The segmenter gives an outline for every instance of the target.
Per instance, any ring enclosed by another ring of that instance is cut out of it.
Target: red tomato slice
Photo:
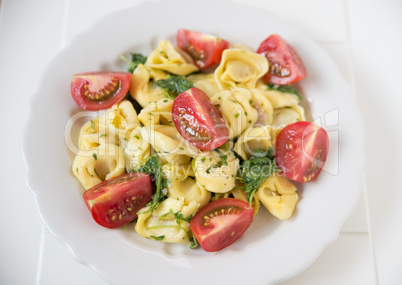
[[[150,175],[143,173],[128,173],[105,181],[85,191],[83,195],[84,200],[94,219],[99,225],[109,228],[115,228],[133,221],[137,216],[138,211],[151,201],[152,193],[152,187]]]
[[[219,111],[206,94],[200,89],[193,87],[178,95],[173,103],[172,110],[173,121],[178,131],[184,139],[188,140],[193,145],[199,149],[204,150],[211,150],[220,146],[226,142],[228,138],[228,129]]]
[[[129,89],[131,80],[131,73],[125,72],[91,72],[74,75],[71,84],[71,93],[74,100],[81,109],[93,111],[106,109],[117,103],[125,97]]]
[[[196,66],[202,69],[213,66],[219,63],[221,59],[223,50],[227,49],[229,46],[229,42],[218,37],[211,35],[201,33],[184,29],[180,29],[177,33],[177,44],[180,48],[191,56],[195,62]]]
[[[327,156],[329,145],[329,140],[327,132],[322,128],[315,125],[309,122],[301,121],[286,126],[278,135],[276,141],[276,161],[278,166],[286,177],[292,180],[300,182],[309,182],[316,179],[324,166]]]
[[[265,79],[269,82],[280,85],[285,85],[294,83],[306,77],[307,73],[304,64],[295,50],[283,39],[278,35],[275,34],[270,36],[261,43],[257,51],[257,53],[264,55],[268,59],[270,67],[269,70],[265,76]]]
[[[230,245],[240,238],[248,228],[252,222],[254,215],[254,209],[246,202],[232,198],[225,198],[216,200],[201,208],[191,220],[190,225],[192,231],[203,249],[208,252],[212,252],[220,250]]]

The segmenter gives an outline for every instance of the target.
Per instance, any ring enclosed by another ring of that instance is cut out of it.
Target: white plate
[[[364,165],[363,142],[363,127],[359,112],[350,95],[350,90],[331,59],[321,48],[294,29],[280,22],[266,12],[228,2],[208,0],[199,5],[198,1],[173,0],[146,3],[108,15],[100,20],[87,31],[73,39],[68,46],[55,57],[45,71],[38,91],[32,100],[24,144],[24,155],[28,171],[28,185],[36,197],[39,212],[49,229],[60,239],[68,245],[78,260],[92,267],[113,284],[154,283],[188,282],[192,284],[247,284],[252,280],[252,284],[269,284],[285,280],[305,270],[337,236],[343,223],[353,210],[359,196],[361,173]],[[125,70],[125,64],[119,58],[119,54],[127,54],[132,51],[147,53],[162,39],[174,40],[177,29],[182,27],[220,36],[233,43],[238,42],[254,48],[271,33],[279,33],[296,48],[305,63],[309,76],[298,85],[304,96],[303,103],[316,123],[326,128],[330,136],[330,154],[325,169],[317,181],[301,187],[299,192],[301,197],[294,218],[287,221],[275,220],[263,209],[244,236],[233,245],[217,253],[207,253],[199,249],[193,250],[181,245],[171,245],[145,239],[129,231],[105,229],[94,223],[81,197],[82,188],[73,176],[71,170],[72,158],[70,135],[75,138],[83,120],[74,121],[72,117],[80,111],[70,96],[70,81],[74,73],[104,69]]]

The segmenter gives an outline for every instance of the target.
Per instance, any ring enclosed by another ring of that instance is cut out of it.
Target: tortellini
[[[204,188],[209,191],[217,193],[224,193],[232,190],[235,186],[236,180],[235,178],[239,168],[239,160],[237,159],[232,151],[226,151],[220,150],[218,151],[204,151],[202,155],[196,157],[193,161],[193,166],[197,183],[200,188]]]
[[[270,146],[272,146],[271,137],[271,127],[267,125],[263,126],[252,126],[245,130],[234,145],[234,151],[239,155],[245,160],[249,159],[254,153],[256,149],[257,150],[267,151]]]
[[[190,244],[190,227],[189,222],[177,218],[174,214],[178,214],[184,218],[187,218],[193,215],[198,210],[199,205],[194,201],[187,205],[184,204],[184,199],[169,197],[160,203],[158,207],[152,212],[147,206],[138,212],[138,219],[134,230],[143,237],[158,240],[169,243],[179,243]]]
[[[161,125],[150,125],[152,126],[147,126],[141,129],[140,133],[142,138],[151,145],[161,158],[164,161],[168,162],[172,164],[184,164],[189,162],[192,157],[201,151],[192,146],[188,144],[188,142],[184,140],[178,132],[175,126]]]
[[[125,173],[124,152],[122,148],[113,144],[101,144],[98,148],[79,151],[73,162],[72,169],[73,173],[86,190],[100,183],[105,180],[113,178]]]
[[[221,91],[218,84],[215,79],[215,77],[213,73],[199,73],[188,76],[187,79],[193,82],[194,86],[200,89],[206,93],[208,97],[212,98],[215,94]]]
[[[146,107],[149,103],[165,98],[164,91],[162,88],[153,86],[153,82],[150,81],[151,77],[149,71],[145,65],[139,64],[136,69],[135,69],[131,78],[130,93],[131,97],[139,103],[142,107]]]
[[[269,100],[272,105],[273,108],[275,109],[289,107],[299,104],[300,100],[300,98],[296,95],[291,93],[287,93],[275,90],[269,90],[267,85],[263,83],[260,79],[257,83],[257,84],[256,88],[260,90],[265,97]]]
[[[146,141],[142,138],[141,131],[141,127],[138,127],[133,130],[129,139],[126,147],[124,151],[125,155],[125,160],[126,172],[130,172],[133,170],[138,169],[145,160],[150,157],[151,153],[151,145]]]
[[[145,65],[150,68],[152,76],[156,79],[162,79],[166,78],[166,72],[178,75],[187,75],[199,70],[194,64],[190,56],[183,51],[176,47],[169,41],[160,41],[159,45],[148,57]]]
[[[164,98],[165,99],[160,99],[154,102],[149,103],[146,107],[142,109],[138,117],[142,124],[146,126],[160,124],[164,124],[173,125],[172,114],[172,109],[173,101],[172,99]]]
[[[295,209],[298,199],[297,188],[284,176],[272,175],[265,180],[262,184],[257,191],[257,195],[262,204],[263,204],[272,215],[282,220],[289,219],[292,215]]]
[[[215,78],[219,86],[223,89],[229,89],[239,87],[250,89],[254,88],[258,79],[265,75],[268,71],[269,65],[268,60],[263,56],[253,52],[244,49],[234,48],[223,50],[222,59],[220,64],[214,72]]]
[[[217,93],[211,100],[219,109],[228,127],[229,133],[229,139],[235,138],[241,134],[245,129],[257,122],[259,114],[256,108],[252,107],[252,96],[250,91],[246,89],[242,88],[237,88],[230,91],[227,90]]]

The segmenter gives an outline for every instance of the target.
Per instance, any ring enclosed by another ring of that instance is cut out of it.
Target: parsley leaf
[[[246,184],[245,188],[245,192],[249,194],[248,197],[248,201],[251,206],[252,200],[254,195],[260,186],[272,173],[279,172],[280,170],[276,164],[273,147],[271,147],[265,152],[260,150],[256,150],[253,156],[248,160],[243,161],[240,167],[239,171],[240,179]]]
[[[301,100],[301,96],[299,92],[296,89],[289,85],[276,85],[272,83],[268,83],[267,91],[268,90],[272,90],[279,91],[285,93],[289,93],[297,96],[299,100]]]
[[[153,212],[158,206],[160,202],[166,199],[166,195],[162,191],[162,189],[166,188],[169,183],[170,183],[170,179],[163,178],[162,166],[157,157],[155,155],[150,157],[147,161],[136,170],[132,170],[132,172],[141,172],[146,173],[151,176],[152,180],[155,184],[156,190],[152,197],[152,200],[146,205],[150,207],[150,211]]]
[[[166,237],[164,235],[158,236],[149,235],[151,236],[149,237],[155,240],[160,241],[164,239]]]
[[[133,72],[137,67],[140,64],[145,64],[147,57],[139,53],[130,53],[131,55],[131,59],[132,60],[128,59],[122,55],[120,55],[120,58],[129,63],[129,65],[128,72],[133,73]]]
[[[172,75],[168,75],[166,79],[164,79],[158,80],[153,83],[153,86],[157,86],[162,88],[166,90],[168,95],[168,97],[174,98],[181,93],[193,87],[194,87],[193,82],[192,82],[184,77],[183,76],[171,74]]]

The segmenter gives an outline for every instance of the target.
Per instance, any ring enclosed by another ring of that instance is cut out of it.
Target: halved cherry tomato
[[[309,182],[316,179],[324,166],[327,157],[329,145],[329,140],[327,132],[322,128],[306,121],[300,121],[287,126],[278,134],[276,141],[276,161],[278,166],[286,177],[292,180],[300,182]]]
[[[269,70],[265,76],[265,79],[269,82],[280,85],[285,85],[294,83],[306,77],[307,73],[304,64],[295,50],[282,38],[278,35],[275,34],[270,36],[261,43],[257,51],[257,53],[264,55],[269,60]]]
[[[184,29],[180,29],[177,33],[177,44],[179,48],[188,53],[192,57],[195,62],[196,66],[202,69],[213,66],[219,63],[221,59],[223,50],[227,49],[229,46],[229,42],[218,37],[212,35],[206,34],[201,33]]]
[[[172,110],[172,115],[175,126],[182,137],[187,140],[193,145],[199,149],[204,150],[211,150],[220,146],[226,142],[228,138],[228,129],[219,111],[206,94],[200,89],[193,87],[178,95],[173,103]]]
[[[131,73],[125,72],[91,72],[87,73],[75,74],[71,83],[71,93],[74,100],[81,109],[93,111],[106,109],[117,103],[125,97],[129,89],[131,81]]]
[[[203,249],[208,252],[212,252],[220,250],[232,244],[243,235],[253,221],[254,213],[254,208],[244,201],[232,198],[225,198],[216,200],[201,208],[191,220],[190,225],[192,231]]]
[[[84,200],[94,219],[99,225],[109,228],[115,228],[133,221],[137,216],[138,211],[151,201],[152,193],[152,187],[150,175],[143,173],[128,173],[105,181],[85,191],[83,195]]]

